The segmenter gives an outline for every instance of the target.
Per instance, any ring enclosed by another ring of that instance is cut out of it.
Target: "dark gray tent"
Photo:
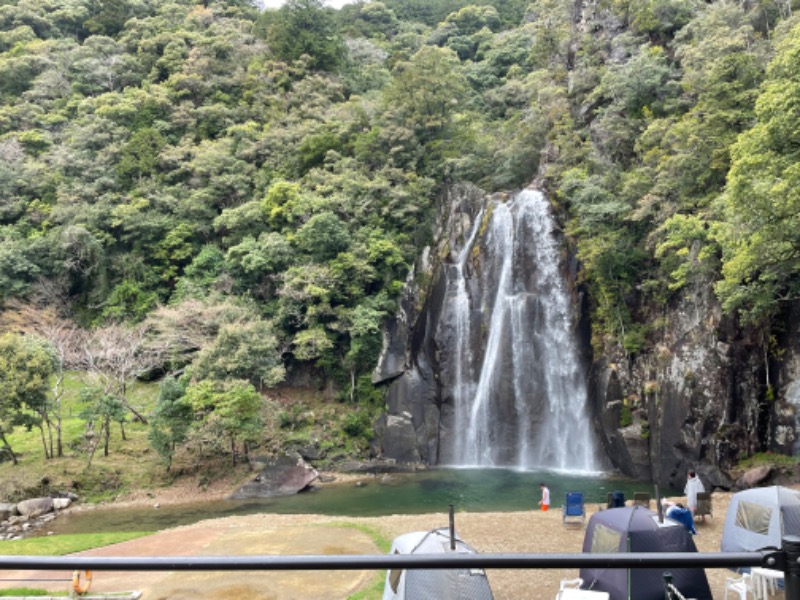
[[[781,548],[783,535],[800,535],[800,492],[780,486],[761,487],[739,491],[731,497],[722,534],[721,547],[722,552],[749,552],[768,547]]]
[[[594,514],[587,525],[583,548],[583,553],[668,552],[697,552],[692,536],[683,525],[669,519],[659,522],[657,514],[641,506],[608,509]],[[704,569],[642,569],[582,568],[579,575],[584,581],[582,588],[608,592],[612,600],[664,600],[663,571],[669,571],[673,576],[673,584],[685,597],[700,600],[711,600],[711,595]]]

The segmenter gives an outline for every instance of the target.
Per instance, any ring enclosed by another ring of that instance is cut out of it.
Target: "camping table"
[[[765,600],[767,600],[769,594],[774,594],[776,590],[776,582],[784,580],[784,572],[760,567],[752,567],[751,572],[753,577],[756,597]]]

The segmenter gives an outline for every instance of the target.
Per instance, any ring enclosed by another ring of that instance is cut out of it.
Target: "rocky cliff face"
[[[374,450],[380,456],[403,462],[419,462],[434,464],[446,461],[439,455],[452,431],[454,411],[451,398],[444,397],[440,384],[440,345],[447,342],[450,335],[439,320],[446,298],[447,263],[452,264],[484,203],[485,193],[471,186],[455,186],[448,190],[440,206],[433,248],[426,248],[409,278],[399,312],[386,331],[383,353],[373,376],[373,382],[390,384],[387,399],[387,414],[377,423]]]
[[[722,314],[709,282],[696,284],[665,310],[660,330],[650,337],[657,341],[636,355],[627,355],[620,349],[591,359],[589,394],[594,424],[608,462],[628,476],[681,488],[688,470],[695,469],[708,484],[728,488],[734,484],[729,469],[742,458],[764,451],[791,453],[796,445],[796,407],[800,405],[800,309],[787,313],[781,333],[765,340],[763,335],[741,327]],[[455,427],[451,368],[443,349],[452,347],[454,330],[440,319],[447,301],[448,280],[453,264],[487,198],[479,189],[458,185],[449,190],[442,205],[434,247],[425,250],[408,283],[402,309],[386,332],[383,355],[373,380],[388,385],[387,412],[378,424],[374,450],[377,455],[402,462],[449,463]],[[588,334],[583,336],[584,356],[591,356]],[[573,261],[564,278],[573,279],[577,266]],[[580,294],[574,291],[574,308],[580,310]],[[470,267],[480,271],[483,263],[475,259]],[[486,334],[478,327],[471,330],[479,337]],[[497,420],[515,418],[498,412]],[[476,271],[473,286],[481,279]]]
[[[634,477],[676,487],[682,487],[688,470],[695,468],[710,485],[728,488],[734,484],[729,471],[737,461],[759,452],[771,451],[790,454],[796,442],[795,408],[800,400],[800,349],[797,344],[797,319],[788,318],[782,348],[778,351],[775,338],[767,349],[762,335],[740,327],[731,319],[723,316],[710,284],[698,284],[666,311],[658,342],[653,349],[634,357],[600,358],[595,362],[593,376],[594,405],[602,430],[603,442],[615,465],[625,473]]]

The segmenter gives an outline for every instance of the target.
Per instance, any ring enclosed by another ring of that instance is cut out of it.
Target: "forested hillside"
[[[336,12],[317,0],[290,0],[279,10],[262,11],[246,0],[194,2],[181,0],[0,0],[0,295],[4,308],[1,354],[26,382],[70,369],[103,373],[86,396],[107,425],[130,414],[125,389],[138,375],[166,376],[155,412],[134,416],[153,425],[152,441],[168,462],[190,427],[213,427],[232,447],[263,444],[263,394],[283,383],[311,382],[369,419],[382,407],[383,391],[369,380],[381,349],[381,326],[392,313],[410,272],[424,288],[425,274],[411,269],[432,234],[438,199],[448,184],[468,181],[488,191],[513,190],[536,182],[548,193],[580,262],[580,276],[590,299],[594,353],[646,351],[663,323],[663,310],[690,282],[708,281],[731,316],[769,338],[774,317],[800,294],[800,31],[795,0],[728,2],[689,0],[486,0],[392,0],[352,4]],[[33,395],[5,394],[0,401],[0,439],[24,416],[28,425],[57,425],[58,393],[46,388]],[[28,373],[17,359],[42,352],[49,358]],[[0,385],[20,389],[8,375]]]

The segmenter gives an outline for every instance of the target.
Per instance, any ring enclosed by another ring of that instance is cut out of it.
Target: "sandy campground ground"
[[[220,518],[180,527],[137,540],[83,553],[100,556],[197,556],[263,554],[379,554],[380,550],[360,527],[370,527],[389,539],[413,531],[424,531],[448,526],[447,513],[420,515],[397,515],[367,518],[264,514]],[[144,600],[175,600],[208,598],[236,600],[342,599],[368,586],[375,576],[372,572],[329,572],[207,573],[95,573],[92,592],[142,589]],[[457,533],[481,553],[580,553],[584,535],[583,526],[563,526],[559,509],[544,513],[537,511],[510,513],[457,513],[455,518]],[[487,572],[496,600],[553,599],[561,580],[577,577],[577,569],[526,570],[494,569]],[[697,523],[698,533],[695,539],[699,552],[719,552],[724,518],[730,498],[730,493],[715,492],[713,496],[713,517]],[[160,492],[134,495],[119,504],[125,506],[179,504],[188,494],[174,488]],[[723,598],[725,581],[731,574],[725,569],[706,569],[714,598]],[[204,492],[204,500],[224,497],[229,490],[222,484]],[[587,517],[601,509],[599,505],[587,505]],[[44,574],[27,572],[27,576],[55,577],[54,573]],[[355,485],[351,479],[346,478],[335,485]],[[779,592],[775,600],[784,598]]]

